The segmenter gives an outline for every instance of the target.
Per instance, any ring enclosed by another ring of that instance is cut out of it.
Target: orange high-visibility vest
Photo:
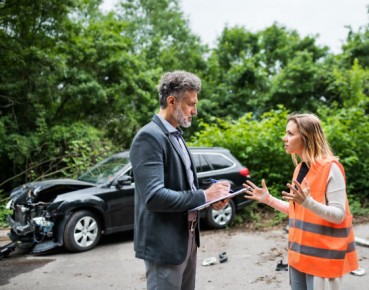
[[[290,266],[304,273],[325,278],[334,278],[341,277],[345,274],[359,268],[357,254],[352,226],[352,217],[346,196],[346,214],[344,220],[341,224],[334,224],[323,219],[297,203],[290,202],[289,209],[289,229],[288,262]],[[321,203],[325,204],[326,200],[325,195],[332,162],[336,162],[345,178],[344,167],[335,159],[329,159],[312,164],[306,177],[310,187],[310,194],[313,199]],[[296,167],[294,174],[296,180],[301,164]]]

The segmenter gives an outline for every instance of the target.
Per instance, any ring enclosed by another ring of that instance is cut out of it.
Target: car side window
[[[215,170],[224,169],[232,166],[233,164],[233,162],[229,159],[224,156],[225,155],[217,154],[206,154],[206,158],[211,165],[212,169]]]
[[[211,166],[209,164],[206,159],[205,159],[203,155],[199,154],[193,154],[193,161],[194,161],[197,173],[204,172],[204,171],[208,171],[212,170]]]

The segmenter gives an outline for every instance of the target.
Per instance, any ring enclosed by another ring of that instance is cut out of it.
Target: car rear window
[[[234,165],[234,163],[224,155],[216,153],[194,153],[193,156],[196,169],[198,173],[203,172],[228,168]]]
[[[232,166],[233,164],[233,162],[225,156],[220,154],[206,154],[206,158],[210,163],[213,169],[213,170],[224,169]]]

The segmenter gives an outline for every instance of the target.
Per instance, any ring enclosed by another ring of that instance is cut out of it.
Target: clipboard
[[[223,196],[219,198],[208,202],[204,204],[194,208],[190,209],[188,212],[192,212],[197,211],[204,209],[213,204],[223,200],[226,199],[231,198],[242,193],[246,191],[246,188],[243,188],[235,192],[228,194],[230,195]]]

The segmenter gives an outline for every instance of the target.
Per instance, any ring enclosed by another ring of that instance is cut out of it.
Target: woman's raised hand
[[[247,182],[242,185],[246,188],[246,191],[245,191],[247,195],[244,196],[245,198],[250,199],[256,200],[256,201],[264,203],[267,201],[270,195],[264,179],[262,179],[262,188],[256,186],[255,184],[248,180]]]

